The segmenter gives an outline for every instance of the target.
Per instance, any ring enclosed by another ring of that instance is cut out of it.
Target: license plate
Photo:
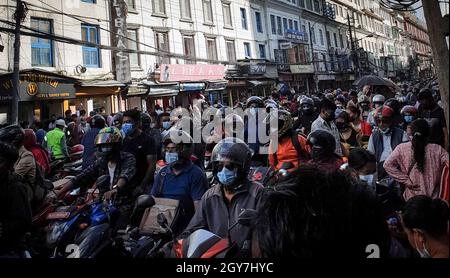
[[[48,214],[47,219],[51,220],[52,219],[65,219],[69,217],[70,216],[70,212],[53,212]]]

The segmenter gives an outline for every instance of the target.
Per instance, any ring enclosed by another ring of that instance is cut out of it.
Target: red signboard
[[[198,64],[194,65],[188,64],[162,64],[160,68],[160,82],[181,81],[192,81],[211,80],[215,80],[224,79],[225,73],[225,67],[222,65],[214,65]]]

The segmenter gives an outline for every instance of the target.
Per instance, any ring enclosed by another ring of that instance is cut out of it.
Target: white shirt
[[[114,174],[116,167],[116,163],[114,163],[108,162],[108,168],[110,179],[110,189],[112,190],[114,175]]]
[[[385,161],[392,152],[391,139],[391,133],[385,134],[382,133],[383,143],[383,151],[380,157],[380,162],[381,162]],[[374,154],[375,154],[375,150],[373,142],[373,136],[371,135],[369,139],[368,146],[368,150]],[[410,140],[406,132],[403,131],[402,142],[406,142]]]

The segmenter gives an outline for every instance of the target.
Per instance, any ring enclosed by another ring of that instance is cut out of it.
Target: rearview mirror
[[[155,203],[154,199],[151,195],[145,194],[144,195],[140,195],[137,199],[135,205],[136,208],[145,208],[152,207]]]
[[[244,226],[250,226],[255,222],[257,214],[257,211],[252,209],[244,209],[238,216],[238,223]]]

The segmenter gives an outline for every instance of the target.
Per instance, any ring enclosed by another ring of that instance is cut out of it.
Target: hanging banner
[[[130,83],[131,79],[129,53],[125,51],[128,47],[127,25],[126,20],[128,10],[127,9],[127,5],[124,0],[110,0],[110,4],[111,18],[110,24],[112,33],[111,34],[111,45],[118,48],[120,50],[112,50],[112,62],[114,70],[115,79],[119,82],[124,83]]]

